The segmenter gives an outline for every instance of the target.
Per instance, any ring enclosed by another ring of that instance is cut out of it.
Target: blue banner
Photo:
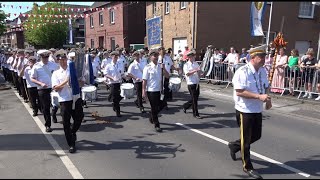
[[[148,19],[146,22],[147,40],[149,49],[157,48],[161,46],[161,18],[159,17],[154,17],[156,18]]]

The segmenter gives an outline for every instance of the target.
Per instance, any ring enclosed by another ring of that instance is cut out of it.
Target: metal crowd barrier
[[[298,99],[300,98],[302,94],[307,90],[308,83],[311,82],[311,94],[315,94],[320,95],[317,88],[318,83],[320,87],[320,69],[316,68],[304,67],[304,68],[297,66],[290,67],[286,66],[283,70],[282,77],[283,75],[283,81],[280,87],[276,87],[271,85],[271,89],[280,89],[281,95],[282,97],[285,92],[299,92]],[[227,83],[226,89],[232,83],[232,79],[236,70],[247,63],[239,63],[235,65],[226,63],[218,63],[214,65],[212,71],[209,75],[200,79],[204,80],[216,82]],[[267,64],[265,67],[269,75],[272,66]]]

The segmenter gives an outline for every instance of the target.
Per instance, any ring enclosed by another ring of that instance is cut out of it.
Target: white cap
[[[257,47],[250,48],[250,50],[248,50],[248,52],[250,55],[251,56],[258,54],[266,54],[267,44],[262,45]]]
[[[45,49],[37,51],[37,54],[40,55],[48,54],[52,53],[48,50]]]
[[[75,52],[70,52],[68,55],[69,58],[74,57],[75,57]]]

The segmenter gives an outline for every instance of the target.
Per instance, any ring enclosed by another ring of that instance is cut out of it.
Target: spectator
[[[205,57],[205,53],[206,53],[204,49],[201,49],[200,56],[200,57],[199,61],[203,61],[204,57]]]
[[[276,56],[276,65],[273,77],[272,84],[271,92],[278,93],[282,93],[284,89],[284,83],[285,69],[288,59],[287,55],[285,55],[285,51],[284,48],[280,48],[279,51],[279,55]]]
[[[228,67],[227,72],[229,72],[229,77],[232,77],[233,72],[234,73],[238,66],[237,66],[239,62],[239,54],[235,51],[234,47],[230,47],[230,52],[225,59],[224,62],[228,63]]]
[[[289,89],[290,95],[294,96],[294,92],[293,90],[294,88],[297,84],[297,77],[299,77],[299,68],[297,67],[299,64],[299,53],[297,49],[292,49],[291,51],[291,55],[288,60],[288,67],[290,67],[286,70],[288,70],[287,76],[289,80]]]
[[[314,76],[315,69],[317,62],[314,56],[314,51],[311,49],[309,49],[306,54],[307,56],[303,61],[302,59],[301,65],[301,69],[304,75],[303,80],[304,78],[307,89],[306,87],[305,95],[302,97],[305,98],[311,99],[312,97],[312,92],[311,94],[312,88],[312,83]]]
[[[222,54],[220,53],[218,48],[215,48],[214,51],[213,55],[212,55],[214,63],[214,77],[216,81],[215,84],[220,85],[221,77],[221,72],[222,72],[221,70],[223,61]]]
[[[239,58],[240,58],[240,63],[247,63],[248,62],[247,59],[248,52],[247,54],[246,48],[242,48],[242,52]]]
[[[317,71],[317,90],[319,94],[320,92],[320,59],[316,65],[318,70]],[[319,101],[320,99],[320,93],[317,98],[314,100]]]

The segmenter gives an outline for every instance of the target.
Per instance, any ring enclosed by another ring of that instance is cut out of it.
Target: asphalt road
[[[28,105],[22,102],[16,95],[14,89],[0,91],[0,178],[95,178],[180,178],[249,178],[242,170],[241,155],[237,154],[238,161],[231,160],[226,142],[238,139],[240,133],[235,120],[235,112],[231,94],[215,91],[202,85],[199,103],[199,111],[203,119],[194,119],[190,109],[185,115],[180,107],[189,96],[184,83],[179,92],[174,94],[174,100],[169,103],[169,110],[163,110],[159,119],[163,129],[163,133],[157,133],[149,122],[146,114],[141,115],[131,99],[121,101],[121,109],[123,117],[117,118],[112,110],[111,105],[106,99],[108,94],[102,85],[98,92],[100,100],[88,103],[89,108],[85,109],[85,121],[78,132],[77,153],[69,154],[61,123],[52,124],[53,132],[48,134],[43,131],[44,120],[42,114],[33,119],[28,110]],[[301,105],[283,101],[275,100],[274,109],[264,113],[262,138],[251,146],[253,165],[264,178],[298,179],[303,178],[320,178],[319,132],[320,122],[315,114],[300,113],[302,107],[308,107],[312,109],[311,105]],[[91,113],[97,111],[100,118],[91,117]],[[150,110],[149,105],[145,103],[146,111]],[[61,122],[61,118],[58,114],[58,122]]]

